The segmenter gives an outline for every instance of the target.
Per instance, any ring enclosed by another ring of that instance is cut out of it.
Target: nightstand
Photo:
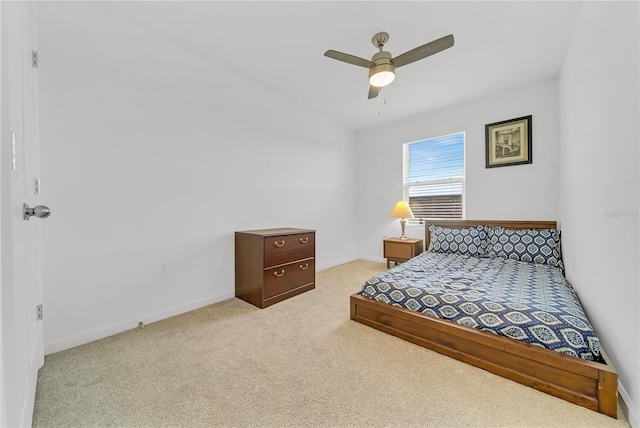
[[[420,254],[423,250],[423,240],[410,238],[405,239],[395,238],[384,239],[384,256],[387,260],[387,268],[391,267],[389,262],[393,261],[397,266],[397,263],[406,261]]]

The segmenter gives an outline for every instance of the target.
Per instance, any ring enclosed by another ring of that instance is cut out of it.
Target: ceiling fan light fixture
[[[386,63],[388,64],[379,64],[372,67],[369,72],[369,82],[371,86],[379,87],[383,87],[388,85],[394,81],[395,77],[395,68],[392,64]]]
[[[398,56],[394,57],[387,51],[383,50],[389,38],[389,34],[385,32],[380,32],[373,36],[372,43],[379,51],[372,56],[371,60],[367,60],[356,56],[332,50],[327,50],[324,55],[331,58],[344,62],[369,69],[369,86],[368,100],[378,96],[381,88],[388,85],[394,81],[395,77],[395,68],[407,65],[435,54],[451,47],[454,45],[454,40],[453,33],[440,38],[408,51]]]

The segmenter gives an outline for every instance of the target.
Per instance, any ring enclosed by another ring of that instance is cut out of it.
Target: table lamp
[[[404,201],[398,201],[392,211],[390,215],[391,217],[400,218],[402,233],[400,239],[406,240],[407,238],[405,234],[405,226],[407,218],[414,218],[412,211],[408,203]]]

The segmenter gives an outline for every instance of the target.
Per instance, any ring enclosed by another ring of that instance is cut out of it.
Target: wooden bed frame
[[[602,349],[602,355],[606,363],[592,362],[505,337],[500,336],[396,306],[363,297],[357,293],[350,296],[350,316],[353,320],[445,355],[546,393],[617,419],[617,372]],[[468,227],[480,224],[504,227],[508,229],[556,228],[556,221],[489,221],[447,220],[443,221],[432,221],[428,223],[448,227]],[[429,245],[429,228],[425,224],[425,251]]]

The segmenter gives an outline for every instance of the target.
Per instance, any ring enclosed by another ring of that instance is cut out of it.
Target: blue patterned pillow
[[[497,257],[541,264],[545,264],[559,268],[564,271],[564,268],[561,257],[560,242],[560,231],[556,229],[533,229],[511,230],[498,226],[487,228],[487,244],[486,255],[489,257]]]
[[[487,240],[487,235],[486,226],[481,225],[465,228],[450,228],[429,224],[430,241],[428,251],[442,253],[452,253],[477,257],[481,257],[485,255]]]

